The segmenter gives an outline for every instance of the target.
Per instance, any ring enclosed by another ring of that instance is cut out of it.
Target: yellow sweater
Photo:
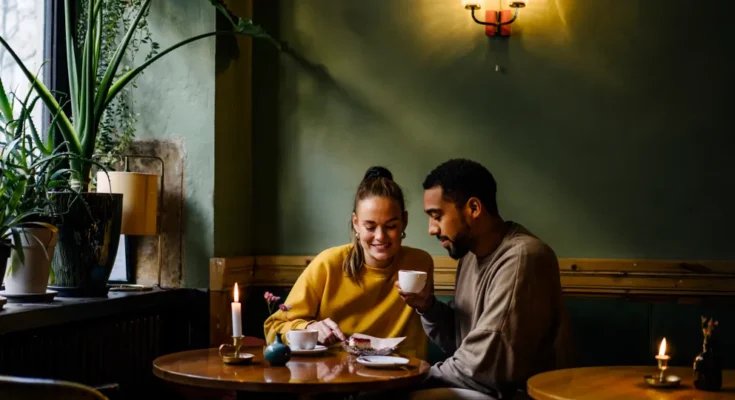
[[[403,246],[395,258],[392,264],[384,268],[377,268],[366,265],[360,269],[358,276],[362,286],[360,286],[347,277],[342,270],[342,262],[348,255],[352,245],[350,244],[324,250],[308,265],[291,290],[285,302],[292,309],[286,312],[277,311],[265,321],[264,328],[266,338],[269,343],[275,339],[276,333],[285,333],[292,329],[302,329],[312,322],[329,318],[335,322],[346,336],[356,333],[361,333],[377,337],[407,337],[397,348],[398,353],[426,359],[428,341],[421,324],[420,316],[401,299],[394,284],[398,279],[398,271],[402,269],[420,270],[428,273],[427,283],[433,289],[433,260],[426,251]]]

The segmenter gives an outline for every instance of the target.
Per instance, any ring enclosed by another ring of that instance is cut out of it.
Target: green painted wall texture
[[[422,180],[432,167],[451,157],[468,157],[484,163],[497,177],[502,216],[520,222],[550,243],[560,257],[727,259],[735,257],[731,227],[735,225],[732,152],[735,123],[732,110],[735,36],[728,34],[727,17],[714,6],[676,0],[530,0],[508,40],[490,40],[456,0],[373,0],[367,1],[285,0],[255,3],[255,19],[290,43],[293,53],[275,56],[260,43],[255,46],[253,159],[254,189],[254,247],[257,254],[311,254],[348,241],[348,224],[353,192],[367,166],[379,163],[390,168],[408,196],[409,220],[407,243],[444,255],[436,240],[427,235],[427,220],[422,211]]]
[[[183,141],[186,155],[184,190],[185,194],[184,259],[184,282],[187,287],[207,287],[209,258],[213,257],[214,241],[214,120],[215,54],[215,39],[205,39],[180,48],[153,64],[140,78],[134,95],[136,100],[135,110],[140,114],[136,133],[137,137],[177,140]],[[196,1],[168,1],[152,1],[149,23],[154,38],[163,48],[201,33],[213,31],[215,27],[215,10],[208,2]]]

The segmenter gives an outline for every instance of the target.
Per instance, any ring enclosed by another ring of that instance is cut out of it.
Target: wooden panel
[[[230,304],[233,300],[233,288],[236,281],[240,289],[240,297],[243,304],[247,298],[247,289],[250,285],[250,280],[253,276],[255,257],[234,257],[232,258],[211,258],[210,263],[210,345],[216,347],[223,343],[229,342],[228,338],[232,333],[232,323],[230,311]]]
[[[567,293],[592,294],[604,294],[719,295],[735,295],[735,261],[626,260],[606,259],[559,259],[563,290]],[[230,288],[236,280],[242,285],[291,286],[314,256],[258,256],[256,257],[224,258],[212,260],[211,288],[220,290]],[[442,292],[454,291],[456,265],[456,261],[448,257],[434,257],[435,267],[434,277],[436,290]]]
[[[247,256],[245,257],[219,258],[212,258],[210,261],[210,290],[231,290],[236,281],[240,285],[246,286],[253,280],[255,265],[255,257]]]
[[[735,273],[735,261],[731,261],[711,260],[707,261],[687,260],[646,260],[624,259],[597,259],[575,258],[559,258],[560,270],[565,271],[585,272],[586,271],[609,271],[648,274],[653,273],[692,273],[711,274],[722,273],[731,276]]]
[[[562,287],[565,295],[576,297],[609,297],[676,298],[681,303],[695,303],[705,296],[735,296],[735,261],[628,260],[610,259],[570,259],[559,259]],[[233,286],[236,281],[241,288],[241,299],[246,300],[245,291],[249,287],[291,287],[303,270],[314,259],[313,255],[300,256],[265,256],[222,258],[213,258],[210,262],[211,318],[211,334],[212,344],[222,343],[221,339],[231,333],[229,306]],[[434,257],[435,269],[434,276],[436,293],[442,295],[452,295],[455,288],[456,261],[448,257]]]
[[[649,365],[653,355],[649,350],[650,326],[650,304],[646,303],[617,298],[566,298],[564,303],[570,319],[577,352],[577,366],[610,365]]]

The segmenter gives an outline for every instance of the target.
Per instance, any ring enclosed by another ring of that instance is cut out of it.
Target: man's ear
[[[480,215],[482,211],[482,204],[478,198],[474,197],[473,197],[468,200],[466,207],[471,218],[478,218]]]

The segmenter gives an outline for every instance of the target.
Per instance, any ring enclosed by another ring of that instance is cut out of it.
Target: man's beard
[[[463,257],[471,250],[472,244],[472,237],[471,237],[469,225],[465,223],[460,231],[459,231],[454,240],[452,240],[447,237],[437,235],[438,240],[446,240],[450,242],[450,246],[447,250],[451,258],[457,260]]]

